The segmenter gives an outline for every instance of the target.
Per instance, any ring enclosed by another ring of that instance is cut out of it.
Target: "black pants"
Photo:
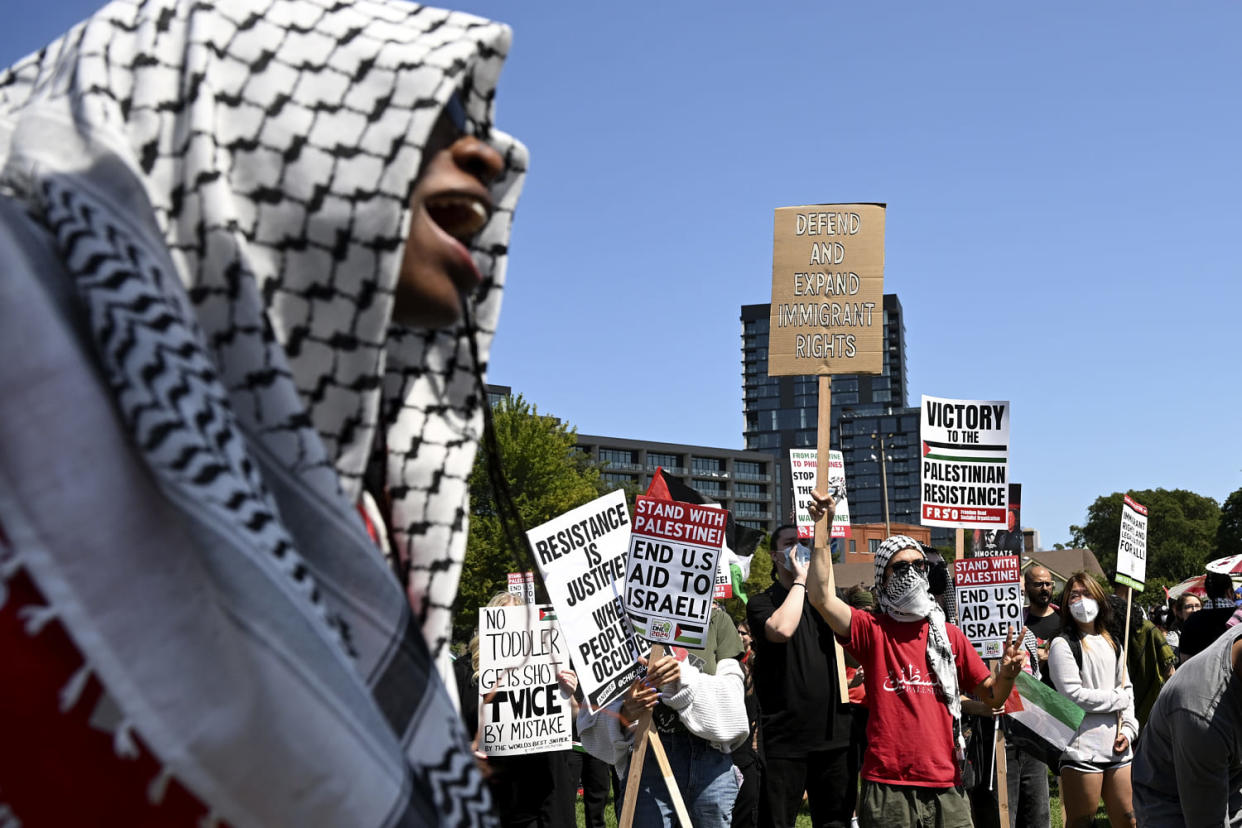
[[[575,756],[580,757],[581,771],[575,778],[580,778],[583,791],[584,821],[586,828],[605,828],[604,810],[613,784],[612,766],[586,752],[575,752]],[[619,806],[615,812],[619,815]]]
[[[732,828],[757,828],[761,794],[762,776],[760,764],[753,754],[740,765],[735,752],[735,765],[741,773],[743,781],[734,804],[731,824]]]
[[[801,758],[779,758],[769,757],[765,758],[759,823],[764,828],[792,828],[795,823],[805,790],[814,828],[847,828],[850,823],[858,778],[850,774],[847,746],[838,749],[813,753]]]

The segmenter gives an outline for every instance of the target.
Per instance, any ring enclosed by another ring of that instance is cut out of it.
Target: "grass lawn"
[[[1050,775],[1050,798],[1051,828],[1063,828],[1059,783],[1055,776]],[[605,821],[607,828],[617,828],[617,814],[614,810],[611,798],[605,808]],[[796,823],[796,828],[810,828],[811,824],[809,812],[804,804]],[[581,798],[577,805],[577,828],[585,828],[584,813]],[[1096,826],[1107,826],[1108,822],[1102,804],[1097,812],[1096,821]],[[615,811],[621,810],[619,802]]]

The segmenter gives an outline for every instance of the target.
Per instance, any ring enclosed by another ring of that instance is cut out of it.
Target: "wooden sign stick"
[[[1007,779],[1007,772],[1005,740],[999,717],[994,717],[995,731],[995,742],[994,747],[995,755],[997,794],[999,810],[1000,826],[1006,826],[1010,825]]]
[[[1123,629],[1123,635],[1124,639],[1121,643],[1121,652],[1118,673],[1123,684],[1128,665],[1127,658],[1130,629],[1133,594],[1133,588],[1127,585],[1127,600],[1125,625]],[[1116,737],[1122,736],[1123,711],[1119,710],[1117,714]]]
[[[649,730],[649,740],[666,785],[669,795],[682,828],[694,828],[673,773],[658,732]]]
[[[818,409],[816,491],[822,493],[828,491],[828,480],[830,471],[831,381],[830,376],[820,376],[818,387]],[[833,646],[836,662],[836,671],[838,680],[839,702],[846,705],[849,701],[843,649],[835,640]],[[831,522],[825,517],[816,522],[814,541],[816,548],[828,547],[831,542]],[[828,590],[835,591],[835,575],[829,554],[826,577]]]
[[[618,824],[621,828],[632,828],[637,797],[641,779],[647,745],[650,741],[679,818],[683,828],[693,828],[657,732],[651,732],[652,710],[648,709],[639,718],[628,770],[622,811]],[[649,665],[666,655],[662,644],[653,644],[648,659]]]

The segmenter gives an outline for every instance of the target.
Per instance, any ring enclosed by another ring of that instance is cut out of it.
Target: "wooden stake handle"
[[[622,828],[632,828],[637,799],[648,742],[650,742],[679,819],[683,828],[693,828],[689,816],[658,734],[651,730],[652,710],[643,711],[638,721],[627,776],[623,805],[618,825]],[[648,659],[648,664],[652,664],[666,654],[662,644],[653,644]]]
[[[649,735],[650,743],[663,777],[673,805],[682,828],[694,828],[685,805],[658,732],[650,730]]]
[[[821,375],[818,386],[818,413],[816,491],[826,493],[830,466],[831,408],[831,377]],[[843,650],[834,639],[832,646],[835,656],[838,685],[839,702],[846,705],[849,701],[849,692],[847,683]],[[831,542],[831,522],[825,517],[816,522],[814,543],[817,548],[829,546]],[[836,591],[835,576],[830,557],[826,575],[827,587],[830,591]]]
[[[1127,601],[1125,627],[1123,629],[1123,640],[1121,644],[1120,663],[1118,673],[1123,686],[1127,668],[1127,658],[1133,595],[1133,589],[1127,584]],[[1117,714],[1116,737],[1120,737],[1122,733],[1124,710],[1120,710]]]

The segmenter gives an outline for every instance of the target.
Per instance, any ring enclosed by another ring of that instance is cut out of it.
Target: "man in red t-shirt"
[[[870,710],[859,817],[862,826],[935,824],[947,828],[972,826],[969,805],[963,793],[959,759],[961,754],[960,691],[969,692],[995,709],[1002,706],[1026,657],[1011,629],[998,676],[993,676],[958,627],[948,624],[928,590],[927,561],[918,541],[897,534],[882,543],[875,556],[875,613],[851,608],[829,586],[830,551],[826,548],[813,550],[807,595],[844,646],[862,665]],[[816,495],[812,518],[831,517],[836,505],[832,498]]]

